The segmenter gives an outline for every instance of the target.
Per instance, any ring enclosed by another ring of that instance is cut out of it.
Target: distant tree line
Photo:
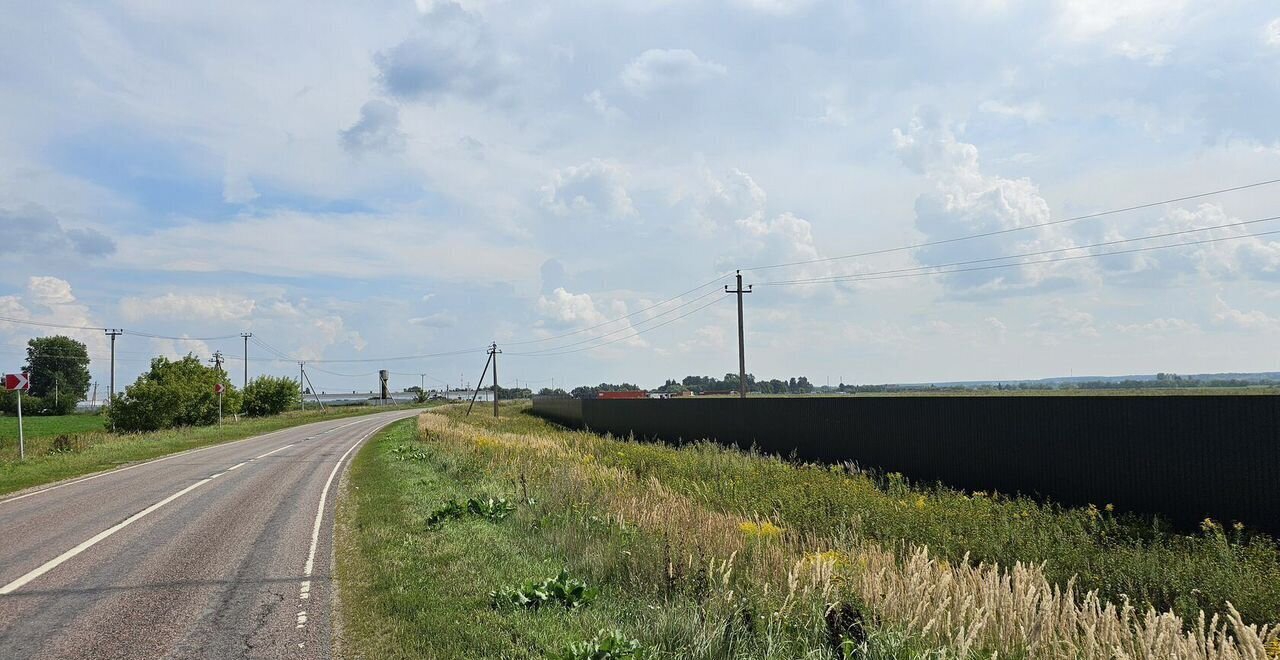
[[[534,393],[528,388],[506,388],[499,385],[497,388],[497,395],[500,400],[525,399],[530,398]],[[484,388],[485,390],[494,391],[494,386]]]
[[[904,392],[1024,391],[1063,390],[1118,390],[1193,388],[1231,388],[1269,386],[1280,386],[1280,381],[1264,378],[1250,379],[1228,378],[1202,379],[1170,373],[1160,372],[1152,379],[1096,380],[1059,382],[1024,381],[1009,383],[988,383],[972,385],[935,385],[931,384],[913,385],[883,384],[861,385],[840,384],[834,391],[842,393]]]
[[[737,373],[728,373],[722,378],[707,376],[687,376],[680,380],[668,379],[664,384],[652,391],[673,394],[680,394],[691,392],[696,394],[725,391],[737,391],[739,386],[739,378]],[[814,392],[815,388],[805,376],[782,379],[759,380],[752,374],[747,374],[748,391],[763,394],[805,394]],[[629,391],[638,391],[646,389],[634,384],[624,382],[619,384],[603,383],[593,386],[579,386],[566,393],[564,390],[544,388],[537,393],[543,396],[571,396],[577,398],[593,398],[604,392]]]
[[[579,386],[570,391],[570,395],[576,398],[593,398],[601,392],[628,391],[636,391],[644,389],[636,385],[625,382],[617,385],[606,383],[602,383],[596,386]]]
[[[747,374],[747,391],[760,394],[805,394],[925,392],[1072,390],[1200,388],[1215,388],[1280,386],[1280,381],[1263,378],[1253,379],[1229,378],[1201,379],[1170,373],[1159,373],[1152,379],[1099,380],[1060,382],[1025,381],[1010,383],[989,383],[973,385],[956,384],[946,385],[924,384],[917,385],[879,384],[856,385],[841,383],[837,386],[815,386],[804,376],[781,379],[760,380],[752,374]],[[679,380],[669,379],[652,391],[672,394],[738,391],[739,374],[727,372],[723,378],[708,376],[687,376]],[[602,392],[645,390],[638,385],[624,382],[620,384],[604,383],[593,386],[579,386],[566,393],[563,389],[544,388],[537,393],[542,396],[571,396],[577,398],[593,398]]]
[[[731,390],[736,392],[739,388],[740,380],[738,373],[726,373],[722,379],[709,376],[686,376],[679,383],[670,379],[658,390],[676,394],[687,390],[697,393]],[[805,394],[814,392],[815,388],[805,376],[793,377],[786,380],[777,379],[763,380],[757,379],[755,375],[748,373],[746,377],[748,391],[764,394]]]

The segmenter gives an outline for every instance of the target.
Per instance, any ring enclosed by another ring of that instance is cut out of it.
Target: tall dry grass
[[[635,552],[584,559],[638,587],[672,582],[678,575],[701,574],[715,590],[714,599],[733,601],[736,591],[752,590],[773,603],[773,609],[761,615],[769,628],[795,614],[829,613],[842,602],[860,605],[873,629],[898,631],[937,646],[939,655],[1094,659],[1265,660],[1280,658],[1280,625],[1248,625],[1232,607],[1227,616],[1185,621],[1172,613],[1138,609],[1127,603],[1106,602],[1094,592],[1079,594],[1070,584],[1064,589],[1051,584],[1039,566],[1018,564],[1010,567],[935,560],[925,548],[887,548],[866,539],[845,536],[801,535],[773,527],[778,533],[764,533],[768,520],[745,521],[724,513],[710,511],[658,481],[594,462],[591,453],[578,448],[585,440],[553,432],[512,434],[486,430],[429,412],[419,418],[420,435],[512,481],[528,480],[543,498],[592,515],[601,526],[640,531],[652,538],[663,538],[661,559]],[[593,533],[590,525],[565,530],[558,543],[583,547]]]

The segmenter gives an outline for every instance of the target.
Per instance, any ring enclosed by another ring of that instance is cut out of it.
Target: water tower
[[[385,369],[379,371],[380,385],[380,402],[385,405],[390,397],[388,382],[389,376],[389,372]]]

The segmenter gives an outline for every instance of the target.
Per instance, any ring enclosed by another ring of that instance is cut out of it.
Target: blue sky
[[[7,4],[0,16],[0,281],[0,316],[196,338],[253,332],[294,359],[372,361],[318,364],[313,379],[323,389],[367,389],[376,368],[474,383],[484,353],[385,363],[377,358],[506,344],[502,381],[660,383],[665,378],[736,371],[735,316],[730,299],[719,293],[658,317],[713,287],[653,310],[645,308],[735,268],[816,259],[1049,222],[1071,216],[1280,177],[1280,8],[1268,2],[955,0],[887,3],[760,0],[568,2],[168,3],[122,0]],[[1218,243],[1139,254],[928,277],[758,288],[747,299],[748,369],[764,377],[806,375],[818,383],[1030,378],[1055,375],[1280,370],[1280,239],[1248,236]],[[923,249],[746,273],[748,283],[848,275],[1071,247],[1280,215],[1280,185]],[[178,341],[122,337],[118,381],[130,382],[152,354],[239,352],[240,340]],[[49,331],[0,321],[0,370],[17,369],[26,338]],[[1277,222],[1191,235],[1187,240],[1280,229]],[[74,331],[100,357],[108,345],[99,332]],[[294,373],[291,363],[256,361],[252,372]],[[651,332],[634,335],[718,298],[725,300]]]

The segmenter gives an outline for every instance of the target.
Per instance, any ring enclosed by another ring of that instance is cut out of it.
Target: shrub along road
[[[387,424],[417,413],[403,410],[350,419],[325,421],[167,457],[0,500],[0,525],[6,541],[0,547],[0,657],[131,657],[326,657],[330,656],[332,527],[336,478],[356,446]]]

